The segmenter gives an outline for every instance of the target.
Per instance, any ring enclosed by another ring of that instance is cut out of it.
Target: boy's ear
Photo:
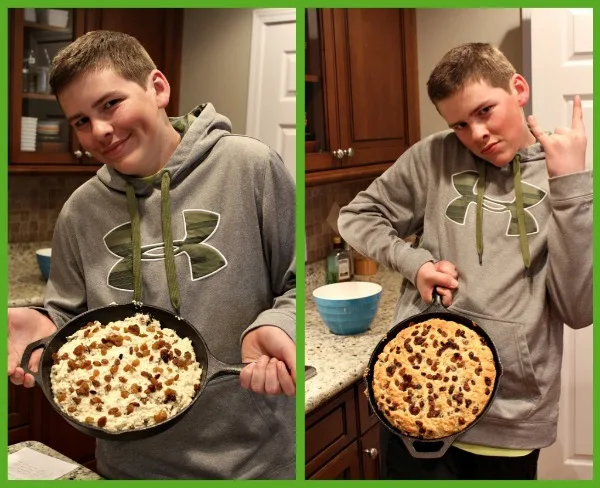
[[[157,105],[158,108],[163,109],[168,105],[170,97],[170,86],[168,81],[163,73],[156,69],[150,73],[148,83],[148,89],[153,91],[154,93]]]
[[[511,85],[517,98],[520,107],[524,107],[527,103],[529,99],[530,95],[530,90],[529,86],[527,82],[523,76],[517,73],[513,75],[511,81]]]

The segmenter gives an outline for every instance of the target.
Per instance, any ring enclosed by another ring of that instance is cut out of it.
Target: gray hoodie
[[[212,105],[206,103],[182,118],[172,119],[173,125],[184,137],[164,169],[171,174],[170,199],[172,234],[175,247],[188,253],[176,252],[175,259],[181,304],[180,313],[200,331],[213,355],[223,362],[241,363],[241,339],[247,331],[265,324],[279,326],[295,341],[295,186],[279,156],[266,145],[250,137],[231,135],[229,119],[216,113]],[[181,422],[154,437],[128,442],[98,440],[96,454],[99,472],[109,478],[177,479],[292,478],[295,474],[295,402],[293,398],[255,394],[240,387],[238,376],[226,376],[210,381],[197,402]],[[63,207],[54,232],[52,270],[45,297],[45,307],[58,327],[84,310],[116,303],[130,303],[133,296],[131,225],[125,192],[126,180],[134,185],[141,225],[143,303],[172,309],[166,277],[161,219],[161,172],[154,181],[126,178],[105,165],[96,176],[77,189]]]
[[[409,282],[398,302],[392,325],[427,308],[414,285],[418,269],[427,261],[448,260],[456,265],[460,283],[449,311],[471,318],[486,330],[496,345],[504,370],[494,402],[482,420],[458,439],[464,442],[489,446],[519,449],[541,448],[552,444],[556,437],[564,322],[576,330],[592,323],[592,177],[589,171],[553,178],[548,177],[543,148],[537,143],[519,152],[525,226],[531,261],[529,273],[524,266],[517,223],[513,171],[514,161],[502,169],[486,163],[485,189],[483,195],[483,257],[480,266],[476,243],[478,159],[460,143],[453,131],[444,131],[433,135],[412,146],[380,177],[341,211],[338,224],[342,237],[359,252],[402,274]],[[423,233],[417,249],[413,248],[401,239],[416,233]]]

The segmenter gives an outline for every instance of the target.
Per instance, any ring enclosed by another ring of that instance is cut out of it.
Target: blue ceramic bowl
[[[36,251],[36,256],[39,267],[43,277],[47,282],[49,275],[50,271],[51,259],[51,248],[44,248]]]
[[[376,314],[381,295],[382,287],[376,283],[366,282],[352,282],[337,283],[323,286],[313,290],[313,299],[320,315],[328,328],[334,333],[340,335],[350,335],[365,332],[369,327]]]

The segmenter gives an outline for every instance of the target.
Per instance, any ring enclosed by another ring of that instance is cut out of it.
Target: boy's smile
[[[511,81],[511,94],[502,89],[494,87],[483,81],[473,81],[468,83],[460,90],[440,101],[436,105],[439,112],[456,134],[460,141],[474,154],[496,166],[501,167],[509,163],[518,151],[534,143],[535,139],[527,127],[522,109],[529,97],[529,87],[521,75],[516,74]]]
[[[83,148],[91,153],[96,160],[112,167],[123,174],[138,176],[148,176],[156,173],[164,166],[179,143],[179,135],[170,125],[163,109],[168,104],[169,94],[168,82],[157,69],[150,74],[146,91],[136,82],[126,80],[110,68],[97,72],[91,71],[80,74],[58,94],[58,99]]]

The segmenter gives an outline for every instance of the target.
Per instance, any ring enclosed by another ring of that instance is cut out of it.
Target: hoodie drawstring
[[[514,186],[516,202],[516,211],[521,251],[524,265],[529,276],[530,272],[530,256],[525,219],[520,166],[521,157],[518,153],[512,162],[513,166]],[[476,246],[480,265],[482,265],[483,251],[483,200],[486,178],[486,162],[479,160],[477,162],[478,169],[476,226]]]
[[[513,160],[514,185],[516,200],[516,209],[518,225],[521,250],[524,264],[529,275],[530,267],[530,257],[527,232],[525,223],[525,219],[523,197],[521,181],[520,163],[521,157],[518,153]]]
[[[161,180],[161,206],[162,228],[165,250],[165,263],[170,299],[173,307],[180,316],[180,296],[177,279],[174,255],[170,213],[170,200],[169,196],[170,188],[170,175],[168,171],[164,171]]]
[[[485,188],[486,176],[486,164],[484,161],[478,160],[478,171],[479,175],[477,183],[476,229],[476,243],[479,260],[479,264],[482,265],[483,251],[483,232],[482,228],[483,216],[483,197]]]
[[[131,220],[131,241],[133,256],[134,293],[133,300],[136,302],[141,302],[142,292],[141,267],[141,241],[140,220],[134,187],[129,183],[127,183],[126,188],[127,204],[128,210]]]
[[[180,296],[177,279],[175,263],[171,225],[170,212],[170,201],[169,197],[170,185],[170,176],[167,170],[162,174],[161,183],[161,216],[165,255],[165,265],[167,277],[167,281],[171,303],[178,316],[180,315]],[[128,182],[126,186],[127,205],[132,224],[131,227],[131,242],[133,253],[134,300],[141,303],[142,291],[141,260],[141,238],[140,221],[135,191],[132,185]]]

